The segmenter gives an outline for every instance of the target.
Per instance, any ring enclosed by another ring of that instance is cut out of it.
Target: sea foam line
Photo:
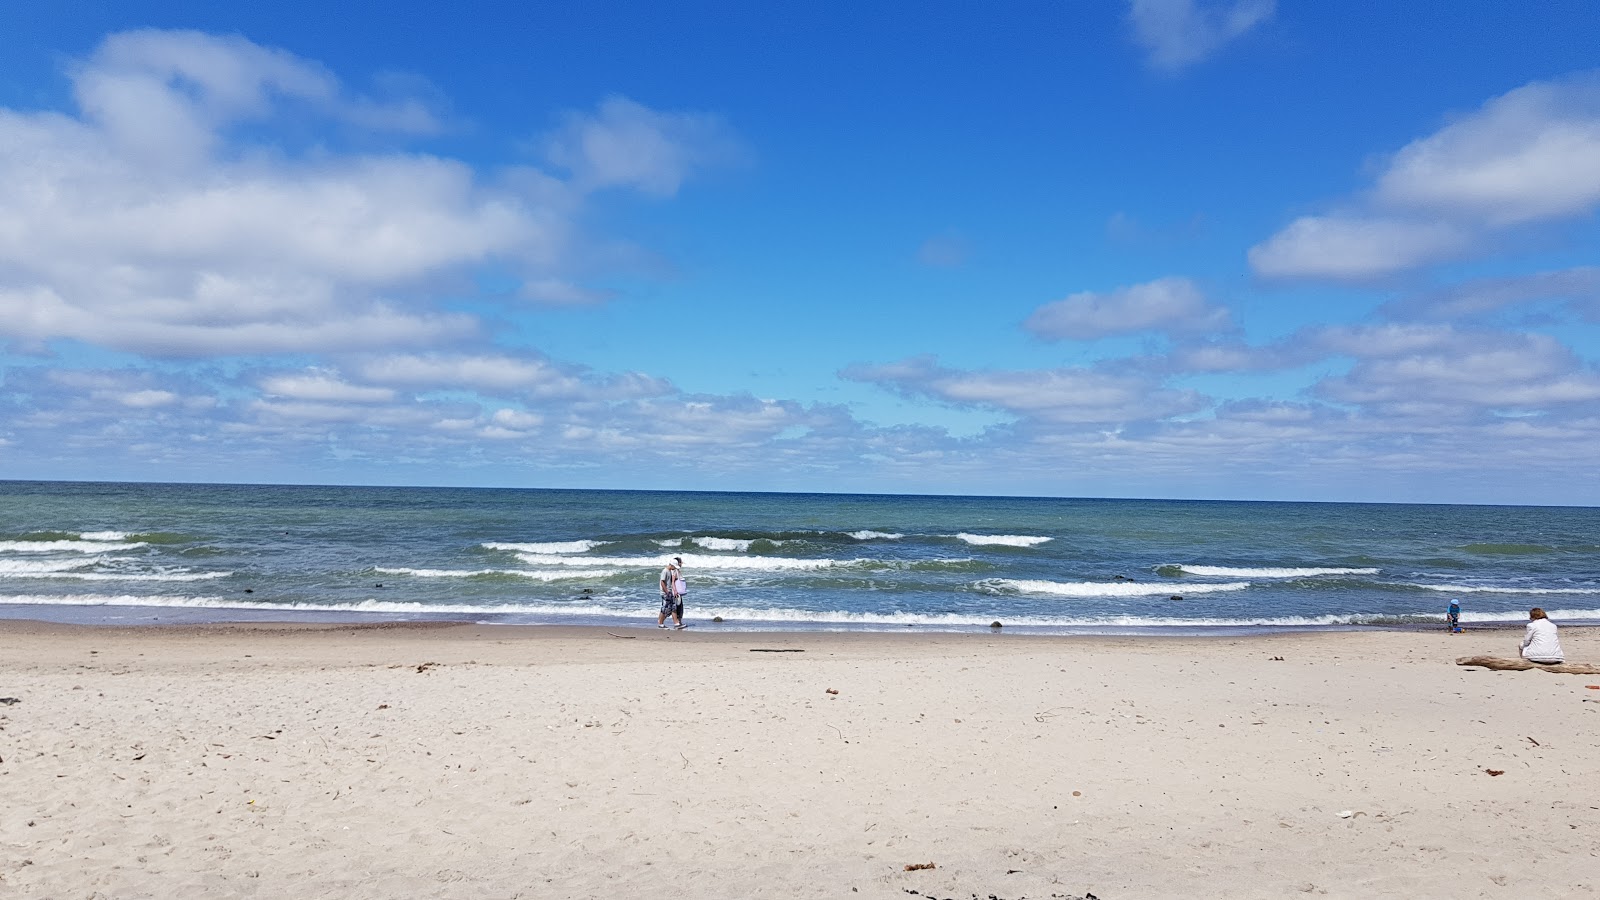
[[[145,546],[144,542],[118,542],[107,540],[63,540],[42,541],[0,541],[0,552],[29,553],[72,552],[91,554],[99,554]]]
[[[367,600],[351,603],[277,603],[206,597],[84,595],[80,596],[26,596],[0,597],[0,605],[175,608],[254,611],[389,614],[464,615],[531,615],[561,617],[639,618],[643,622],[654,621],[654,602],[621,602],[615,605],[548,603],[492,605],[482,604],[444,604]],[[1437,614],[1413,613],[1409,614],[1339,614],[1333,615],[1205,618],[1199,617],[1084,616],[1002,616],[1003,625],[1052,628],[1119,628],[1320,627],[1438,620]],[[730,625],[764,623],[877,626],[988,626],[996,617],[991,613],[918,613],[707,606],[695,609],[689,620],[703,629],[717,627],[706,620],[719,615]],[[1600,621],[1600,609],[1549,611],[1554,619]],[[1523,620],[1520,614],[1507,612],[1502,618],[1487,613],[1465,617],[1474,622],[1515,623]]]
[[[988,579],[977,583],[979,588],[996,592],[1034,594],[1079,598],[1117,598],[1197,594],[1243,590],[1249,587],[1249,583],[1189,584],[1122,582],[1056,582],[1040,580],[1006,579]]]
[[[1032,547],[1054,540],[1046,536],[1008,535],[987,535],[962,532],[953,536],[971,545],[980,545],[1022,547]]]
[[[486,549],[538,554],[583,553],[614,542],[594,540],[574,540],[576,541],[523,543],[503,542],[489,542],[479,545]]]
[[[79,559],[69,560],[16,560],[0,559],[0,577],[42,577],[85,568],[94,565],[95,560]]]
[[[1176,570],[1186,574],[1211,577],[1254,578],[1300,578],[1335,575],[1372,575],[1380,573],[1380,569],[1373,567],[1351,568],[1329,567],[1264,567],[1260,568],[1212,566],[1181,564],[1172,564],[1154,567],[1158,570]]]
[[[694,569],[721,570],[812,570],[877,562],[873,560],[836,560],[828,558],[816,559],[680,554],[684,560],[685,569],[691,576]],[[666,559],[658,556],[637,557],[578,557],[531,554],[519,554],[520,561],[533,566],[566,566],[579,567],[604,566],[639,569],[661,567]]]
[[[408,576],[423,578],[468,578],[480,576],[512,576],[547,582],[561,580],[604,578],[620,574],[619,570],[589,569],[581,571],[544,571],[508,569],[453,570],[375,567],[374,571],[379,574]]]
[[[1442,585],[1422,584],[1411,584],[1406,586],[1444,593],[1460,593],[1464,594],[1477,593],[1542,595],[1591,595],[1600,594],[1600,586],[1585,588],[1523,588],[1483,586]]]

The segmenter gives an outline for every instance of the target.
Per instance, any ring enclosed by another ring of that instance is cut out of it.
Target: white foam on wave
[[[1414,584],[1406,586],[1444,593],[1460,593],[1464,594],[1479,593],[1530,595],[1600,595],[1600,586],[1581,588],[1523,588],[1492,586],[1480,586]]]
[[[95,565],[95,560],[80,559],[46,560],[28,559],[24,560],[8,559],[0,559],[0,577],[38,577],[73,571]]]
[[[679,549],[685,542],[703,549],[718,552],[747,552],[756,539],[740,539],[709,536],[690,536],[682,538],[660,539],[655,541],[656,545],[668,549]],[[784,543],[781,541],[769,541],[773,543]]]
[[[872,530],[858,530],[860,531],[849,532],[848,536],[860,541],[877,540],[898,540],[903,539],[906,535],[899,533],[891,533]]]
[[[489,542],[479,545],[486,549],[538,554],[582,553],[615,542],[592,540],[575,540],[577,541],[520,543],[506,542]]]
[[[1249,587],[1249,583],[1189,584],[1122,582],[1057,582],[1038,580],[1004,579],[989,579],[978,583],[980,589],[996,592],[1034,594],[1079,598],[1118,598],[1199,594],[1243,590]]]
[[[561,580],[604,578],[620,574],[618,570],[598,569],[588,569],[580,571],[540,571],[513,569],[454,570],[374,567],[374,572],[381,574],[409,576],[423,578],[468,578],[478,576],[506,575],[547,582]]]
[[[71,572],[63,572],[50,574],[42,577],[90,581],[119,582],[192,582],[212,580],[231,576],[233,572],[212,572],[194,573],[190,572],[148,573]]]
[[[1380,573],[1378,568],[1305,567],[1264,567],[1260,568],[1211,566],[1180,564],[1175,567],[1187,574],[1210,577],[1251,578],[1302,578],[1335,575],[1372,575]]]
[[[83,533],[79,537],[83,540],[88,541],[111,542],[119,542],[127,540],[128,534],[124,532],[116,531],[100,531]]]
[[[64,539],[41,541],[0,541],[0,552],[19,553],[48,553],[71,552],[90,554],[97,554],[130,549],[146,545],[141,542],[122,542],[107,540],[69,540]]]
[[[460,615],[529,614],[592,616],[647,615],[653,621],[656,603],[631,603],[625,606],[611,607],[589,604],[443,604],[369,599],[351,603],[338,603],[246,601],[217,597],[102,595],[55,596],[32,595],[28,596],[0,596],[0,605],[66,606],[71,607],[137,607],[298,612],[440,614]]]
[[[691,572],[696,569],[720,570],[774,571],[812,570],[872,562],[868,560],[807,559],[782,557],[700,555],[683,555],[685,569]],[[519,554],[519,560],[531,566],[573,566],[577,567],[606,566],[635,569],[660,567],[665,564],[662,557],[575,557],[531,554]]]
[[[986,545],[1020,547],[1033,547],[1053,540],[1053,538],[1044,536],[1010,535],[983,535],[963,532],[953,536],[969,544],[982,546]]]
[[[735,539],[705,536],[699,536],[688,539],[695,545],[707,550],[722,552],[747,552],[754,541],[746,539]]]
[[[873,626],[987,626],[998,618],[1007,626],[1054,628],[1123,628],[1146,629],[1177,628],[1357,626],[1394,620],[1395,615],[1353,614],[1310,616],[1230,617],[1054,616],[1016,616],[987,613],[949,613],[933,614],[723,606],[695,607],[690,620],[704,628],[717,627],[707,620],[719,615],[730,625],[773,623]],[[209,597],[107,595],[31,596],[0,596],[0,606],[131,607],[293,612],[448,615],[531,615],[561,617],[637,618],[642,622],[654,622],[654,604],[625,598],[612,605],[599,604],[586,597],[584,603],[474,604],[440,604],[369,599],[352,603],[277,603]],[[1547,612],[1555,620],[1600,621],[1600,609],[1560,609]],[[1520,611],[1501,614],[1464,615],[1467,621],[1510,623],[1525,621]],[[1438,617],[1420,612],[1402,616],[1420,621]]]

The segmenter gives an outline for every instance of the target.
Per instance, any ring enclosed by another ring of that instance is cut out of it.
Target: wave
[[[739,539],[708,536],[694,536],[680,540],[657,541],[662,547],[679,547],[685,542],[703,549],[720,552],[747,552],[756,539]]]
[[[373,571],[378,574],[407,576],[423,578],[462,578],[515,577],[547,582],[561,580],[605,578],[621,574],[619,570],[594,569],[579,571],[541,571],[505,569],[456,570],[375,567]]]
[[[346,603],[278,602],[212,597],[85,595],[0,597],[0,604],[67,607],[139,607],[284,612],[473,616],[534,616],[653,620],[655,604],[628,602],[613,606],[597,604],[589,597],[580,603],[439,604],[368,599]],[[998,616],[1005,626],[1048,628],[1136,629],[1223,628],[1314,628],[1438,623],[1438,614],[1359,614],[1306,616],[1226,617],[1058,616]],[[767,623],[866,626],[986,627],[998,618],[992,613],[922,613],[737,607],[695,606],[690,621],[707,630],[719,627],[708,620],[720,616],[732,628]],[[1600,622],[1600,609],[1550,610],[1552,618]],[[1509,612],[1503,618],[1488,614],[1464,616],[1470,622],[1514,624],[1524,619]]]
[[[182,573],[119,573],[97,572],[63,572],[40,576],[46,578],[67,579],[89,581],[120,582],[192,582],[212,580],[229,577],[235,573],[229,572]]]
[[[87,541],[114,542],[119,542],[126,541],[129,537],[128,533],[116,531],[100,531],[98,532],[87,532],[79,535],[80,539]]]
[[[1018,535],[983,535],[963,532],[952,536],[971,545],[990,546],[1032,547],[1054,540],[1050,537]]]
[[[1431,584],[1409,584],[1405,586],[1438,592],[1470,594],[1475,593],[1530,595],[1600,595],[1600,586],[1581,588],[1523,588],[1495,586],[1433,585]]]
[[[989,579],[978,583],[980,589],[1001,593],[1019,593],[1081,598],[1117,598],[1197,594],[1243,590],[1249,587],[1249,583],[1191,584],[1178,585],[1169,583],[1111,582],[1071,582],[1067,583],[1036,580],[1006,579]]]
[[[37,577],[72,571],[85,568],[95,564],[94,560],[81,559],[59,560],[22,560],[0,559],[0,577]]]
[[[1374,575],[1380,572],[1379,568],[1300,567],[1268,567],[1258,568],[1211,566],[1180,564],[1167,564],[1156,567],[1155,571],[1163,575],[1176,575],[1183,574],[1212,577],[1249,578],[1301,578],[1336,575]]]
[[[683,555],[685,569],[691,573],[695,569],[718,570],[813,570],[877,562],[874,560],[837,560],[829,558],[810,559],[781,557],[694,555]],[[532,566],[608,566],[635,569],[661,567],[664,559],[655,556],[639,557],[579,557],[527,554],[518,554],[521,561]]]
[[[878,540],[898,540],[903,539],[906,535],[899,533],[893,533],[871,530],[861,530],[847,533],[849,537],[859,541]]]
[[[74,552],[89,554],[96,554],[131,549],[145,545],[143,542],[129,542],[125,541],[53,539],[51,540],[16,540],[0,541],[0,552],[29,553]]]
[[[522,543],[500,542],[489,542],[479,545],[485,549],[537,554],[583,553],[614,542],[595,540],[574,540],[576,541]]]

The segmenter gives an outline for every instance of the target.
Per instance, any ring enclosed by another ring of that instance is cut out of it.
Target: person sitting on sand
[[[1554,623],[1550,622],[1542,608],[1534,607],[1529,612],[1530,621],[1526,627],[1525,636],[1521,643],[1520,653],[1523,658],[1531,662],[1547,664],[1558,664],[1564,662],[1564,655],[1558,637],[1558,630]]]

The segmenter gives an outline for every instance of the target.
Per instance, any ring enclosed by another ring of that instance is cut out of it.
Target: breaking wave
[[[1381,571],[1374,567],[1351,568],[1331,567],[1233,567],[1180,564],[1168,564],[1154,568],[1161,575],[1175,575],[1184,574],[1209,577],[1248,578],[1301,578],[1338,575],[1375,575]]]
[[[1000,593],[1018,593],[1080,598],[1120,598],[1212,593],[1242,590],[1249,588],[1249,583],[1192,584],[1178,585],[1169,583],[1111,582],[1057,582],[1037,580],[1003,579],[989,579],[978,583],[980,589]]]

